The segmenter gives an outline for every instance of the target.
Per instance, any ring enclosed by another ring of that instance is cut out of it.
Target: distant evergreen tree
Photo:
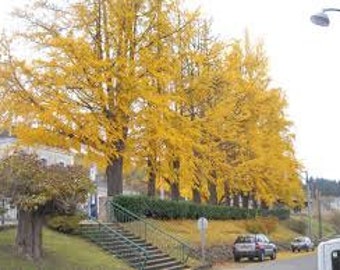
[[[339,180],[331,180],[323,178],[310,178],[311,184],[311,188],[312,196],[315,197],[316,193],[316,189],[320,190],[322,196],[333,196],[340,197],[340,184]]]

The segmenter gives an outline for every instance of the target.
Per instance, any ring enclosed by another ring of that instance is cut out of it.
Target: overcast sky
[[[332,179],[340,179],[340,12],[329,13],[331,24],[329,28],[323,28],[313,25],[310,21],[310,15],[326,7],[340,8],[340,0],[208,0],[186,0],[190,6],[201,6],[205,14],[213,19],[213,31],[224,38],[242,38],[247,28],[253,41],[259,40],[263,41],[269,59],[271,79],[274,85],[282,88],[287,96],[289,104],[288,110],[289,118],[294,122],[295,142],[297,156],[304,164],[310,175]],[[0,0],[0,28],[9,26],[11,22],[7,14],[14,6],[19,6],[29,0]]]

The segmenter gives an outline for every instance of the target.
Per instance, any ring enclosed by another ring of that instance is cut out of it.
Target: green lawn
[[[43,230],[43,241],[44,257],[39,264],[35,264],[31,261],[20,258],[15,255],[13,243],[15,238],[15,232],[14,228],[9,230],[0,231],[0,269],[13,270],[52,270],[56,269],[71,270],[109,270],[113,269],[122,270],[130,270],[131,268],[116,258],[104,252],[98,247],[78,237],[60,234],[47,229]]]

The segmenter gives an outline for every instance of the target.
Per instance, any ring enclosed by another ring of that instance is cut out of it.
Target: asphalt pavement
[[[233,264],[222,266],[217,267],[212,269],[221,270],[260,270],[317,270],[317,258],[316,253],[309,255],[301,256],[294,258],[290,259],[274,260],[276,261],[267,260],[264,262],[250,262],[246,260],[241,262],[237,264]]]

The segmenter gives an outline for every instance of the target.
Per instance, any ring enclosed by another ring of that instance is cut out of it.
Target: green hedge
[[[197,204],[187,201],[172,201],[143,196],[128,196],[120,195],[113,198],[113,201],[139,216],[143,216],[152,217],[156,219],[196,219],[199,217],[203,216],[211,220],[235,220],[255,218],[257,216],[274,216],[282,220],[289,218],[290,212],[287,208],[277,208],[269,210],[253,209],[245,209],[215,205],[201,204]]]

